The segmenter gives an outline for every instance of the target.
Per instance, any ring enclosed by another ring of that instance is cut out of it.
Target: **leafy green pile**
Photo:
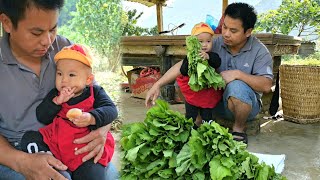
[[[133,123],[123,127],[123,133],[120,142],[122,149],[121,160],[122,158],[122,166],[121,179],[177,179],[177,175],[175,171],[176,163],[176,157],[179,152],[190,136],[190,131],[193,126],[193,122],[192,119],[187,119],[178,112],[175,112],[169,109],[169,105],[166,101],[157,100],[157,106],[152,107],[147,113],[144,123]]]
[[[246,145],[241,142],[234,141],[231,134],[229,133],[227,129],[214,122],[210,124],[204,123],[196,130],[192,130],[191,136],[187,144],[181,150],[177,157],[177,174],[184,177],[183,179],[201,180],[205,179],[222,180],[235,180],[248,179],[267,180],[271,179],[275,180],[280,179],[286,179],[280,175],[275,173],[274,167],[270,167],[264,163],[259,164],[256,156],[249,153],[246,149]]]
[[[189,180],[202,180],[206,179],[221,180],[251,179],[264,180],[276,180],[287,179],[279,174],[276,174],[274,168],[269,166],[264,163],[258,163],[258,158],[250,153],[246,150],[246,145],[241,142],[234,141],[231,134],[228,133],[228,129],[222,127],[215,122],[210,124],[204,123],[196,130],[190,129],[193,125],[192,119],[188,120],[178,112],[169,111],[169,106],[165,101],[157,100],[157,105],[149,110],[144,123],[134,123],[124,126],[122,137],[120,141],[122,152],[121,157],[122,162],[121,179],[125,180],[148,179],[166,179]]]
[[[201,49],[201,45],[196,36],[188,36],[186,39],[187,50],[188,64],[188,74],[190,78],[188,83],[191,89],[196,92],[203,89],[212,87],[216,89],[225,87],[225,83],[220,74],[216,73],[214,68],[213,68],[209,65],[208,61],[202,58],[199,54],[199,53]]]

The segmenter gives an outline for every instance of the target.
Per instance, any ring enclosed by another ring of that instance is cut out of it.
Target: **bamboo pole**
[[[163,13],[162,8],[162,3],[158,2],[156,5],[157,13],[157,20],[158,32],[164,31],[163,30],[163,16],[162,11]]]
[[[228,0],[223,0],[222,13],[223,15],[224,13],[224,12],[226,8],[228,5]]]
[[[0,37],[4,36],[3,35],[3,31],[2,24],[0,21]]]

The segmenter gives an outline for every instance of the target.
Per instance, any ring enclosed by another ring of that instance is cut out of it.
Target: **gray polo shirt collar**
[[[253,42],[253,37],[251,36],[249,37],[248,38],[246,44],[245,43],[244,47],[241,48],[239,53],[244,52],[251,50]],[[223,42],[223,37],[222,39],[221,48],[225,48],[231,55],[231,53],[227,45]]]
[[[9,36],[6,32],[5,34],[4,32],[3,37],[0,43],[1,43],[0,50],[0,56],[1,60],[4,64],[13,65],[19,65],[18,61],[17,60],[14,55],[13,55],[9,45]],[[54,47],[50,46],[47,53],[46,54],[42,59],[45,58],[47,59],[49,55],[49,53],[54,49],[52,48]]]

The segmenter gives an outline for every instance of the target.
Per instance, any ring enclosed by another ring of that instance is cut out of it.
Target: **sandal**
[[[244,132],[232,132],[231,134],[234,136],[240,136],[238,137],[233,137],[233,140],[245,143],[246,144],[248,144],[248,138],[246,133]]]

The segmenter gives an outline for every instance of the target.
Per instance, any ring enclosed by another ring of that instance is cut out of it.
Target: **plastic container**
[[[212,16],[208,14],[207,16],[206,14],[206,24],[210,25],[210,27],[214,30],[218,27],[219,23],[219,21],[215,18]]]

